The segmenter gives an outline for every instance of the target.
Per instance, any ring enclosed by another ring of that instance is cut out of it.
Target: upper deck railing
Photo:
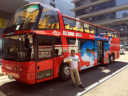
[[[97,33],[101,35],[101,34],[105,36],[111,36],[117,38],[121,37],[120,36],[120,33],[118,31],[104,27],[93,24],[82,20],[80,20],[76,18],[71,17],[64,14],[62,15],[63,17],[65,29],[76,31],[78,31],[88,33],[94,34]]]

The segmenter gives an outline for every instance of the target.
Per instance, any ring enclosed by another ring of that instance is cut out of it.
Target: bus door
[[[53,78],[53,58],[54,60],[53,55],[53,50],[54,46],[53,42],[54,42],[53,40],[53,36],[44,36],[38,35],[37,38],[37,44],[38,42],[37,47],[37,60],[36,64],[37,68],[36,71],[37,69],[36,76],[36,82],[39,82],[51,79]]]
[[[108,41],[104,41],[104,64],[107,64],[108,62],[109,57],[108,52],[109,50],[108,45]]]
[[[103,45],[103,41],[99,40],[97,42],[97,62],[98,64],[102,64],[103,62],[104,50]]]
[[[58,77],[59,70],[60,64],[61,64],[63,59],[62,52],[62,40],[60,36],[54,36],[54,43],[53,54],[54,58],[53,63],[54,61],[53,65],[54,69],[53,67],[54,74],[53,77],[56,78]]]

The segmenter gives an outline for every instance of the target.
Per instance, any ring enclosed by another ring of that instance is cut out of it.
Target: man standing
[[[80,61],[79,56],[75,55],[75,50],[71,50],[71,56],[68,57],[72,59],[73,60],[69,62],[69,68],[72,81],[73,85],[72,83],[73,88],[75,85],[75,78],[76,78],[78,85],[80,88],[84,88],[82,85],[80,78],[78,68],[77,70],[79,64],[79,69],[80,67]]]

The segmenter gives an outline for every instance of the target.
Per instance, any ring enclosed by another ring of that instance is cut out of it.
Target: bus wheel
[[[112,54],[110,58],[110,63],[113,63],[114,61],[114,55]]]
[[[68,64],[62,64],[62,66],[60,68],[59,74],[59,78],[63,81],[68,80],[70,77],[69,67]]]
[[[111,55],[109,55],[108,62],[109,65],[111,61],[110,62]]]

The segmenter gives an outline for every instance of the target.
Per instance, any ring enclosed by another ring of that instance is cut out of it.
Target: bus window
[[[69,52],[70,54],[71,52],[71,50],[74,49],[77,54],[78,52],[78,40],[75,38],[71,38],[67,37],[67,41]]]
[[[87,33],[89,33],[89,24],[84,23],[84,31]]]
[[[55,57],[63,55],[62,54],[62,42],[61,37],[55,37],[55,50],[54,54],[55,52]]]
[[[93,33],[92,34],[96,33],[96,27],[92,25],[90,25],[89,28],[89,33]]]
[[[118,33],[117,32],[113,32],[112,37],[118,38]]]
[[[95,46],[94,48],[95,45],[94,40],[80,39],[78,39],[78,49],[79,53],[81,53],[81,49],[84,48],[85,48],[85,51],[90,52],[94,52],[95,50]],[[86,48],[87,48],[87,49],[86,50]]]
[[[59,21],[58,14],[56,10],[49,7],[44,6],[43,9],[41,17],[38,24],[37,29],[59,29],[60,28],[59,25]]]
[[[83,32],[84,32],[84,27],[83,29],[84,24],[82,22],[78,22],[77,20],[76,24],[78,29],[78,31]]]
[[[108,46],[108,42],[106,41],[104,41],[104,51],[108,51],[109,50]]]
[[[119,38],[119,33],[115,32],[116,38]]]
[[[18,9],[13,17],[10,21],[7,27],[9,27],[4,31],[6,32],[10,32],[10,29],[13,33],[14,30],[29,30],[33,29],[34,26],[33,25],[35,24],[37,16],[38,16],[39,10],[39,6],[35,4],[31,4],[31,5],[26,6],[20,9]]]
[[[65,29],[68,29],[73,30],[73,26],[74,27],[74,31],[76,26],[76,21],[71,19],[65,18],[64,16],[63,20],[64,20]],[[77,28],[76,27],[76,29],[77,29]]]
[[[43,37],[45,36],[40,36],[40,38],[38,38],[38,61],[40,61],[52,58],[52,51],[53,47],[52,49],[53,42],[52,44],[53,40],[51,37],[52,36],[47,36]]]
[[[64,21],[65,29],[67,29],[77,31],[84,32],[83,28],[83,24],[84,23],[80,22],[70,19],[64,17]]]
[[[33,48],[33,36],[31,35],[15,35],[17,36],[12,36],[3,38],[3,43],[2,50],[4,54],[4,59],[18,61],[29,61],[33,60],[34,51]]]
[[[101,28],[97,27],[97,30],[100,35],[102,35],[106,36],[106,31],[108,30]]]
[[[113,32],[109,30],[107,32],[107,36],[112,36]]]

